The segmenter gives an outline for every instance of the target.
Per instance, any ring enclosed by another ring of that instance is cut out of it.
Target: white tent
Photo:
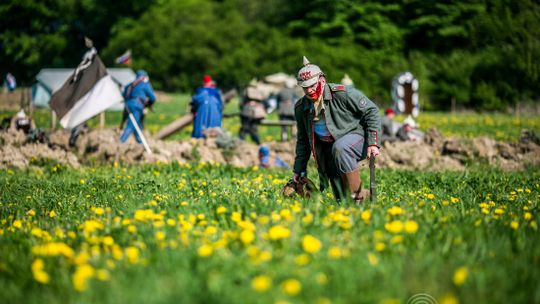
[[[37,74],[36,78],[37,82],[32,87],[32,102],[35,107],[44,107],[48,108],[51,97],[53,93],[60,89],[65,82],[74,71],[74,69],[59,69],[50,68],[48,69],[43,69]],[[109,68],[107,71],[119,88],[120,92],[122,92],[124,87],[134,80],[135,80],[136,76],[133,70],[129,68]],[[118,103],[107,110],[118,111],[123,110],[123,103]]]

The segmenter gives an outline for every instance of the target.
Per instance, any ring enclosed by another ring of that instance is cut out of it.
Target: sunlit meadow
[[[57,165],[19,171],[5,170],[0,173],[0,297],[4,303],[382,303],[405,303],[414,295],[426,293],[441,303],[532,303],[540,301],[540,239],[538,235],[540,172],[537,168],[524,172],[504,172],[493,169],[439,173],[378,170],[379,201],[358,206],[335,203],[327,191],[309,200],[282,198],[279,191],[291,174],[286,171],[233,168],[216,164],[179,164],[175,163],[122,168],[118,166],[72,169]]]

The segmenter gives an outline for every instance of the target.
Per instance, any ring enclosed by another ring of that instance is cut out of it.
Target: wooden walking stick
[[[377,201],[376,184],[375,165],[375,156],[371,155],[369,163],[370,173],[370,199],[373,203]]]

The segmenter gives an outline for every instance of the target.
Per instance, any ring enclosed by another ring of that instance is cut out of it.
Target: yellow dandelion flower
[[[263,275],[259,275],[261,276],[257,276],[252,279],[251,284],[252,289],[253,289],[258,292],[264,292],[268,290],[272,285],[272,280],[270,277]]]
[[[216,210],[216,212],[218,215],[223,214],[227,212],[227,208],[226,208],[223,206],[219,206]]]
[[[49,212],[49,217],[52,218],[53,218],[57,215],[55,211],[53,210]]]
[[[133,264],[137,263],[139,259],[140,252],[138,248],[133,246],[132,246],[125,248],[125,254],[129,262]]]
[[[108,281],[110,279],[110,275],[108,270],[104,269],[101,269],[96,271],[96,276],[98,280],[103,281]]]
[[[47,284],[50,282],[50,278],[48,274],[44,271],[37,271],[33,273],[34,279],[38,282],[42,284]]]
[[[80,292],[85,291],[87,288],[87,281],[94,276],[95,272],[93,267],[91,265],[87,264],[83,264],[83,265],[78,266],[72,277],[72,282],[75,289]]]
[[[302,242],[302,246],[304,250],[305,251],[309,253],[313,254],[317,252],[321,249],[322,245],[322,243],[316,238],[311,235],[307,235],[303,237]]]
[[[127,228],[128,232],[131,233],[136,233],[137,231],[137,229],[135,225],[129,225]]]
[[[275,225],[270,228],[268,232],[268,235],[271,240],[277,240],[289,238],[291,234],[291,231],[287,228],[281,225]]]
[[[88,253],[84,251],[77,254],[74,259],[74,263],[77,265],[79,265],[86,264],[90,258],[89,254]]]
[[[267,251],[261,251],[258,257],[258,260],[261,262],[266,262],[271,260],[272,259],[272,255],[271,252]]]
[[[303,218],[302,216],[302,223],[306,225],[312,223],[313,221],[313,214],[309,213],[310,214],[306,214]]]
[[[207,244],[203,244],[205,245],[200,246],[197,251],[198,255],[202,257],[207,257],[213,254],[213,247]]]
[[[343,254],[341,249],[340,248],[336,246],[332,246],[328,251],[328,256],[332,259],[337,259],[341,258]]]
[[[103,236],[102,243],[107,246],[112,246],[114,243],[114,239],[110,236],[105,236],[104,238]]]
[[[240,238],[241,242],[245,245],[251,244],[253,241],[255,237],[255,236],[252,230],[246,229],[244,229],[240,234]]]
[[[434,199],[435,197],[435,195],[430,193],[429,195],[428,193],[426,197],[429,199]]]
[[[22,221],[20,220],[15,220],[12,225],[15,228],[20,229],[22,226]]]
[[[532,219],[532,214],[530,212],[526,212],[523,217],[524,217],[525,220],[528,221]]]
[[[377,242],[375,245],[375,250],[379,252],[384,251],[386,246],[385,244],[381,242]]]
[[[459,198],[453,197],[451,197],[451,202],[454,203],[454,204],[459,202],[460,201]]]
[[[304,266],[310,263],[311,259],[309,255],[305,254],[300,254],[295,257],[295,264],[297,264],[299,266]]]
[[[301,291],[302,287],[301,283],[298,280],[294,279],[289,279],[284,281],[281,285],[282,291],[288,295],[289,295],[293,296],[299,294]]]
[[[34,279],[38,282],[42,284],[46,284],[50,282],[50,279],[48,274],[43,270],[45,265],[44,264],[43,260],[38,258],[38,259],[34,260],[31,266],[32,271]]]
[[[417,232],[418,230],[418,224],[416,221],[412,220],[407,220],[404,225],[404,229],[406,233],[413,234]]]
[[[205,229],[204,234],[207,235],[212,235],[217,233],[217,228],[214,226],[209,226]]]
[[[519,227],[519,223],[515,221],[513,221],[510,223],[510,226],[513,230],[517,230]]]
[[[403,240],[403,236],[401,235],[396,235],[392,237],[390,241],[393,244],[398,244],[402,242]]]
[[[390,232],[395,233],[400,233],[403,229],[403,223],[399,220],[395,220],[393,221],[385,224],[385,229]]]
[[[155,237],[157,241],[161,241],[165,240],[166,236],[165,232],[161,231],[159,231],[155,233]]]
[[[387,212],[391,215],[393,216],[397,215],[404,214],[404,210],[398,206],[394,206],[390,208],[389,208]]]
[[[466,281],[468,274],[468,268],[464,266],[462,266],[455,270],[453,277],[453,281],[456,286],[460,286]]]
[[[365,221],[364,222],[368,223],[370,221],[371,217],[371,212],[370,210],[366,210],[361,213],[361,219]]]
[[[270,221],[270,217],[265,215],[264,215],[257,217],[257,223],[262,224],[260,225],[265,225],[269,223]]]
[[[231,220],[234,222],[238,222],[242,220],[242,218],[241,213],[234,211],[231,215]]]
[[[96,215],[103,215],[104,213],[104,209],[100,207],[96,207],[98,208],[94,208],[93,211]]]
[[[439,299],[438,303],[443,304],[459,304],[459,302],[457,298],[452,294],[446,294],[441,298]]]

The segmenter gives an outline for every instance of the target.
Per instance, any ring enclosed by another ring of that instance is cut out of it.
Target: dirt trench
[[[213,138],[183,141],[167,141],[155,140],[147,135],[148,143],[152,150],[152,154],[146,153],[144,147],[131,138],[124,144],[119,143],[120,130],[115,129],[94,129],[81,135],[75,147],[68,146],[69,132],[65,130],[55,130],[48,134],[48,143],[29,143],[22,131],[0,131],[0,168],[23,168],[34,165],[38,166],[49,163],[56,163],[73,167],[84,165],[107,164],[115,163],[122,164],[164,163],[177,162],[182,163],[196,161],[221,163],[241,167],[258,165],[258,146],[227,137],[225,147],[222,138],[214,137]],[[478,162],[489,165],[499,167],[504,170],[522,170],[528,166],[540,166],[540,145],[525,138],[516,143],[501,142],[485,137],[470,139],[452,137],[446,138],[435,129],[429,129],[423,141],[384,143],[378,162],[378,167],[417,170],[465,170],[469,164]],[[294,161],[294,142],[271,142],[266,144],[274,154],[278,156],[291,166]],[[366,166],[365,162],[361,162],[361,166]]]

